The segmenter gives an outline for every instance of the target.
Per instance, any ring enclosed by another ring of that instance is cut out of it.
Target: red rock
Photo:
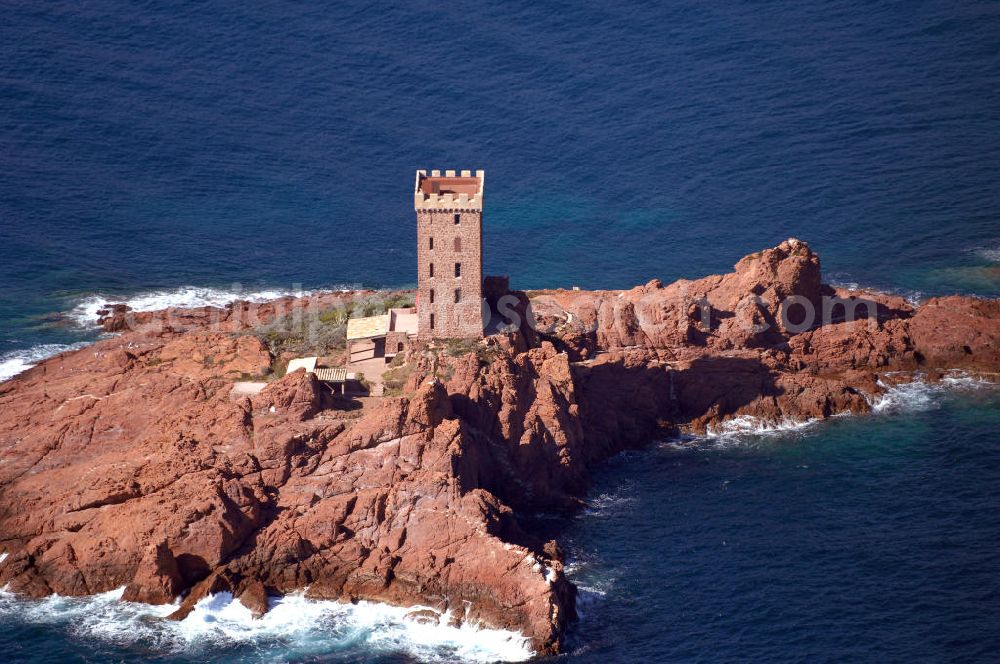
[[[998,301],[943,297],[916,308],[894,297],[864,294],[878,305],[871,320],[832,323],[802,330],[782,322],[782,299],[791,296],[820,307],[824,296],[852,294],[820,285],[818,257],[803,243],[792,240],[740,260],[731,274],[664,285],[655,280],[628,291],[544,291],[531,294],[530,310],[541,324],[484,340],[472,353],[431,361],[425,348],[417,353],[402,396],[373,401],[359,413],[333,410],[312,376],[298,371],[273,382],[254,398],[228,401],[232,381],[245,375],[266,375],[273,361],[264,343],[245,333],[254,323],[273,320],[293,307],[328,306],[349,296],[328,294],[250,305],[138,313],[112,306],[104,324],[123,333],[80,351],[59,355],[0,385],[0,548],[10,555],[0,568],[0,584],[27,595],[97,593],[126,585],[126,600],[163,603],[188,592],[175,617],[183,617],[207,594],[228,590],[256,614],[267,610],[267,596],[308,588],[311,597],[417,605],[525,633],[540,653],[559,652],[565,627],[574,614],[575,590],[565,576],[561,548],[544,533],[524,532],[513,513],[575,508],[586,495],[589,466],[624,448],[684,429],[702,431],[744,414],[766,421],[799,420],[867,410],[885,371],[962,369],[994,373],[1000,365]],[[514,293],[525,316],[530,311],[527,295]]]
[[[922,366],[945,368],[965,368],[996,373],[1000,370],[998,359],[1000,352],[1000,301],[953,296],[932,299],[922,305],[908,324],[917,358]]]
[[[270,384],[251,399],[253,410],[259,412],[279,413],[297,421],[309,419],[320,409],[321,398],[319,384],[314,374],[308,373],[303,369],[299,369]]]
[[[251,581],[244,586],[238,598],[241,603],[246,607],[251,610],[253,617],[258,618],[264,615],[269,610],[268,597],[267,592],[263,584],[258,581]]]
[[[146,553],[140,560],[135,576],[126,588],[122,598],[125,601],[143,602],[149,604],[164,604],[172,602],[185,588],[177,563],[165,540],[157,544],[149,546]]]

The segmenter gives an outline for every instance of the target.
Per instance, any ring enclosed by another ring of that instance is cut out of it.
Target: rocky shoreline
[[[399,365],[400,396],[338,401],[302,370],[274,380],[258,395],[230,401],[228,388],[240,377],[267,377],[277,359],[253,327],[298,309],[322,312],[366,293],[332,293],[259,304],[135,314],[122,307],[108,309],[102,324],[119,335],[55,357],[0,385],[0,554],[0,585],[29,596],[95,594],[126,585],[125,600],[162,604],[184,597],[174,617],[183,617],[204,595],[229,590],[255,612],[267,611],[267,596],[305,589],[309,597],[430,606],[439,614],[522,632],[539,654],[556,653],[575,611],[575,588],[566,577],[559,543],[521,526],[517,515],[545,511],[571,511],[585,503],[590,467],[620,450],[683,432],[702,433],[740,416],[768,424],[867,412],[889,383],[919,375],[935,381],[951,369],[992,377],[1000,371],[1000,301],[963,297],[934,298],[917,306],[897,297],[836,289],[822,284],[818,257],[802,242],[792,240],[742,259],[730,274],[664,285],[657,281],[625,291],[539,291],[515,294],[520,325],[466,348],[420,347],[409,353]]]

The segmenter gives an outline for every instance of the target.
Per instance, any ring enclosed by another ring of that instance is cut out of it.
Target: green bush
[[[330,355],[345,348],[348,319],[384,314],[391,308],[414,306],[414,297],[413,293],[388,292],[380,293],[315,312],[300,310],[255,328],[250,332],[264,341],[273,355],[277,357],[284,353],[292,353],[298,356],[319,356]],[[282,375],[284,367],[275,366],[275,375]]]
[[[310,313],[300,312],[279,318],[268,324],[254,329],[253,333],[264,341],[273,355],[277,357],[288,351],[299,356],[317,356],[328,355],[346,347],[346,318],[336,310],[329,310],[318,313]]]
[[[457,357],[465,355],[471,352],[476,348],[478,341],[474,339],[448,339],[443,341],[444,347],[444,353],[450,357]]]
[[[403,363],[384,372],[382,378],[385,396],[399,396],[403,393],[403,389],[408,379],[415,369],[415,364],[409,364]]]
[[[383,303],[386,310],[394,308],[409,308],[415,306],[415,298],[414,294],[410,293],[395,292],[386,295]]]
[[[319,321],[325,324],[342,325],[346,325],[350,315],[350,305],[344,305],[320,312],[318,316]]]

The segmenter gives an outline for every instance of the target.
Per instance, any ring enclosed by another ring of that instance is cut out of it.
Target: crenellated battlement
[[[457,171],[453,170],[431,170],[429,174],[426,170],[417,170],[415,179],[414,198],[415,211],[435,209],[444,210],[482,210],[485,172],[481,170],[472,171],[468,170]]]

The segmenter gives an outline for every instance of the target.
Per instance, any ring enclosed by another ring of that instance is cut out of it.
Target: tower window
[[[432,288],[429,293],[429,301],[432,305],[435,301],[435,292]]]
[[[398,342],[397,347],[397,351],[398,353],[402,353],[404,349],[404,345],[403,342]]]
[[[461,301],[461,289],[455,289],[454,294],[454,302],[456,303],[460,303]]]
[[[460,224],[461,216],[460,214],[454,214],[454,222],[455,226]]]
[[[434,241],[433,237],[430,237],[429,240],[429,249],[432,250],[434,249]]]
[[[461,263],[456,262],[455,265],[455,277],[461,277]]]
[[[434,277],[434,264],[430,262],[429,267],[429,275],[430,277]]]
[[[454,251],[459,252],[462,250],[462,246],[461,237],[455,237],[454,240]]]
[[[430,316],[429,325],[432,330],[435,328],[435,314],[431,312]]]

